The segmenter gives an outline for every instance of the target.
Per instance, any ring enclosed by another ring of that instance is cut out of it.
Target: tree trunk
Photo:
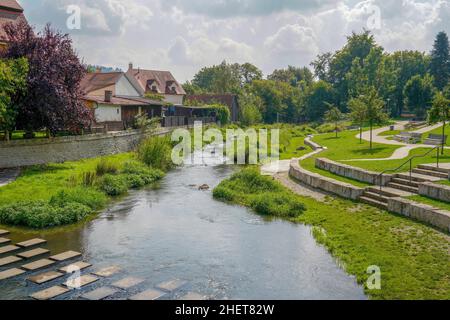
[[[338,123],[335,123],[336,139],[337,137],[338,139]]]
[[[446,122],[444,119],[443,123],[442,136],[442,147],[441,154],[444,155],[445,141],[445,128]]]
[[[10,135],[9,130],[6,129],[5,132],[5,140],[8,141],[10,140]]]
[[[362,124],[360,124],[360,144],[362,144],[362,140],[363,130]]]
[[[373,134],[373,130],[372,126],[373,128],[372,120],[370,120],[370,150],[372,150],[372,142]]]

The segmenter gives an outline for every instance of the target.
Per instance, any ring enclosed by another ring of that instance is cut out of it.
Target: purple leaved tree
[[[19,112],[17,120],[17,126],[28,131],[38,130],[46,128],[53,134],[59,131],[65,130],[76,132],[82,128],[88,126],[92,119],[92,112],[86,106],[82,99],[83,93],[80,88],[80,83],[86,71],[72,47],[72,41],[69,36],[57,32],[47,25],[41,33],[36,34],[26,22],[14,25],[10,24],[6,26],[5,30],[10,40],[8,47],[1,55],[5,58],[15,58],[24,57],[28,59],[29,71],[27,82],[27,90],[25,94],[17,97],[15,102],[18,107]]]

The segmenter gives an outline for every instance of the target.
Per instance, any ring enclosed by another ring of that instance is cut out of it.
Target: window
[[[120,114],[120,109],[117,109],[117,114]]]

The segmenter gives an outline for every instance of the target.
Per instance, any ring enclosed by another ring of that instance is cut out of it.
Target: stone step
[[[64,274],[59,272],[54,271],[50,271],[35,276],[29,277],[28,280],[36,284],[40,285],[54,280],[60,278],[64,276]]]
[[[367,192],[364,192],[363,196],[369,198],[376,200],[380,202],[387,203],[388,199],[388,198],[378,193],[374,193],[366,191]]]
[[[0,255],[1,255],[13,252],[20,250],[20,247],[18,247],[14,245],[10,245],[6,246],[0,247]]]
[[[381,209],[387,210],[388,206],[386,203],[378,201],[374,199],[362,196],[358,199],[362,202]]]
[[[411,179],[409,173],[405,173],[403,174],[396,174],[396,177],[407,180],[411,180],[415,182],[419,182],[420,183],[430,181],[427,176],[412,173],[414,174],[411,175]]]
[[[12,241],[10,239],[0,237],[0,245],[8,244]]]
[[[25,273],[25,271],[21,269],[15,268],[11,269],[10,269],[0,272],[0,281],[3,280],[9,279],[15,277],[16,277]]]
[[[81,298],[88,300],[95,301],[103,300],[114,295],[115,294],[119,292],[119,290],[113,288],[107,287],[101,287],[90,292],[86,293],[81,296]]]
[[[154,289],[150,289],[150,290],[145,291],[135,295],[129,298],[129,300],[138,301],[152,301],[157,300],[161,298],[166,295],[166,293],[162,291]]]
[[[47,241],[43,239],[42,239],[37,238],[33,239],[25,241],[18,243],[17,242],[17,246],[24,248],[29,248],[35,246],[42,245],[40,244],[45,244]]]
[[[10,232],[9,231],[0,229],[0,236],[4,236],[9,234]]]
[[[443,173],[435,171],[421,169],[415,168],[417,169],[413,169],[413,173],[415,173],[429,176],[434,177],[445,179],[448,179],[448,174]]]
[[[112,284],[112,286],[122,289],[126,290],[136,286],[144,282],[144,280],[139,278],[129,277],[127,277]]]
[[[178,300],[193,301],[197,301],[206,300],[206,296],[202,295],[198,293],[193,292],[189,292],[185,295],[183,296]]]
[[[390,182],[392,183],[388,183],[387,186],[392,188],[401,190],[414,193],[418,193],[418,188],[405,185],[401,184],[394,183]]]
[[[393,178],[392,181],[393,183],[405,185],[417,188],[419,187],[419,182],[413,181],[408,180],[410,179]]]
[[[169,292],[173,292],[178,290],[187,284],[187,283],[188,282],[177,279],[175,279],[170,281],[164,282],[156,286],[159,289]]]
[[[73,259],[81,256],[81,253],[73,251],[68,251],[50,257],[50,259],[59,262],[61,262]]]
[[[435,164],[431,165],[426,165],[427,164],[423,165],[419,165],[418,168],[421,169],[432,171],[440,172],[446,174],[448,176],[450,173],[450,169],[448,169],[440,167],[438,169]]]
[[[49,300],[57,297],[69,292],[70,290],[61,286],[55,286],[50,288],[49,288],[35,293],[31,295],[32,298],[38,300]]]
[[[50,250],[41,248],[37,248],[35,249],[17,254],[20,257],[25,259],[29,259],[44,255],[50,253]]]
[[[106,277],[110,277],[121,272],[122,271],[120,267],[116,266],[111,266],[99,270],[92,273],[94,275],[106,278]]]
[[[383,196],[387,198],[397,197],[399,196],[397,191],[396,189],[392,190],[392,188],[390,188],[383,186],[381,190],[380,191],[380,187],[370,187],[365,190],[368,192],[378,194]]]
[[[69,274],[86,269],[92,266],[91,264],[82,261],[78,261],[80,262],[77,262],[61,268],[58,270],[66,274]]]
[[[20,267],[28,271],[36,271],[40,269],[46,268],[56,263],[54,261],[47,259],[42,259],[28,264],[22,265],[24,266]]]
[[[71,289],[79,289],[86,286],[98,281],[99,279],[98,277],[91,275],[84,275],[79,277],[67,280],[63,285],[68,288]]]
[[[15,256],[10,256],[8,257],[7,257],[0,259],[0,267],[3,267],[17,262],[22,261],[22,258]]]

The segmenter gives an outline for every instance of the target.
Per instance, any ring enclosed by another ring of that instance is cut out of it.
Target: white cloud
[[[82,9],[82,31],[70,31],[80,55],[89,63],[104,64],[126,68],[130,60],[143,68],[170,69],[181,81],[189,79],[202,67],[226,60],[230,62],[253,62],[267,74],[278,68],[290,65],[308,65],[317,53],[338,50],[346,41],[346,37],[353,31],[358,32],[367,27],[367,21],[371,14],[370,7],[379,6],[381,16],[381,29],[373,31],[377,41],[389,51],[407,49],[425,51],[430,51],[436,34],[440,31],[450,31],[450,0],[325,0],[306,1],[294,0],[82,0],[21,0],[31,23],[41,27],[48,21],[64,31],[67,17],[65,9],[68,4],[78,4]]]

